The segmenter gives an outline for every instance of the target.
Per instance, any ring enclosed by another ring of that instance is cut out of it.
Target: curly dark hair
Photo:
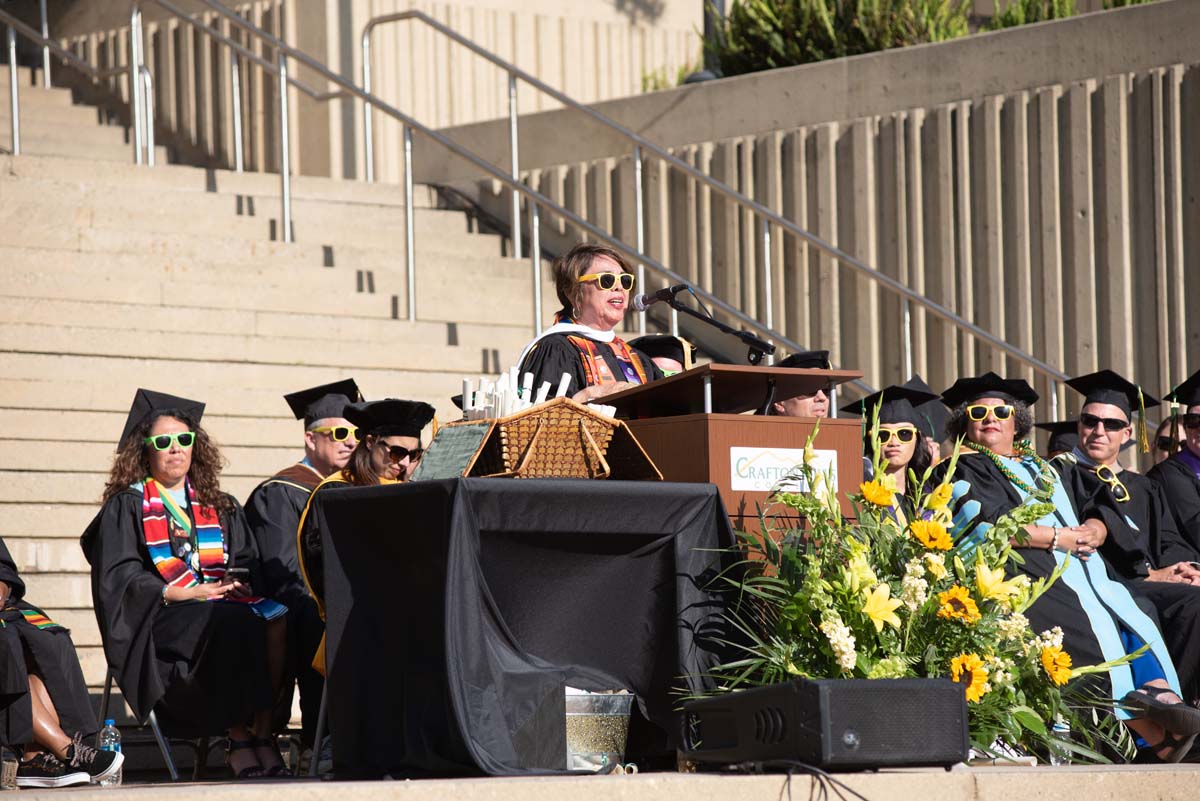
[[[1008,401],[1014,408],[1015,430],[1014,442],[1028,438],[1033,426],[1033,420],[1029,405],[1019,400]],[[969,404],[964,402],[953,409],[947,422],[946,429],[948,439],[955,440],[965,437],[967,426],[967,417],[966,408]]]
[[[905,470],[910,471],[916,476],[916,481],[907,481],[904,494],[912,500],[916,499],[921,488],[918,484],[934,461],[925,436],[918,430],[916,444],[912,457]],[[874,461],[875,456],[875,441],[869,432],[864,437],[864,456]]]
[[[150,473],[148,446],[144,442],[156,420],[162,417],[172,417],[186,424],[197,435],[192,449],[192,458],[188,479],[196,493],[197,500],[222,512],[232,511],[233,500],[220,490],[219,475],[225,463],[217,445],[195,419],[179,409],[157,410],[134,430],[117,452],[102,497],[102,502],[106,502],[128,489],[130,485],[142,482]]]

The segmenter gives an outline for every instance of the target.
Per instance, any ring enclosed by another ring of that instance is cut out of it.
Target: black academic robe
[[[1064,631],[1064,647],[1076,666],[1100,664],[1105,658],[1088,616],[1074,591],[1062,581],[1056,581],[1025,613],[1033,630],[1039,632],[1058,626]],[[969,500],[979,501],[980,509],[977,518],[959,535],[960,539],[970,534],[976,525],[983,522],[992,523],[1021,504],[1021,498],[1014,487],[989,458],[971,451],[964,451],[958,461],[954,479],[967,481],[971,489],[956,502],[956,510]],[[1057,465],[1059,469],[1076,517],[1080,521],[1100,517],[1096,501],[1083,490],[1080,477],[1073,465]],[[1025,563],[1018,565],[1010,562],[1007,569],[1010,575],[1024,573],[1032,579],[1049,577],[1056,568],[1055,556],[1044,548],[1015,548]],[[943,461],[934,468],[930,485],[935,486],[943,481],[950,461]],[[1101,685],[1107,685],[1107,678],[1098,679]],[[1075,498],[1084,498],[1081,504]]]
[[[299,530],[298,543],[300,551],[300,563],[303,576],[319,604],[323,604],[324,596],[323,548],[321,530],[317,524],[315,516],[309,513],[314,499],[321,494],[353,486],[345,479],[344,474],[339,472],[329,477],[314,491],[302,516]]]
[[[297,533],[301,517],[311,493],[321,481],[319,474],[308,466],[298,463],[281,471],[255,488],[245,503],[246,517],[261,560],[265,594],[287,606],[289,611],[287,670],[290,677],[276,720],[285,722],[291,711],[291,678],[299,684],[304,742],[310,745],[314,736],[324,678],[312,668],[312,662],[324,632],[324,625],[301,574],[297,552]]]
[[[1097,504],[1101,519],[1109,531],[1100,551],[1115,573],[1126,582],[1132,593],[1148,599],[1153,605],[1163,638],[1175,664],[1185,698],[1191,700],[1200,696],[1200,587],[1176,582],[1147,581],[1149,570],[1170,566],[1181,561],[1200,561],[1200,556],[1181,535],[1174,515],[1166,502],[1160,485],[1146,477],[1129,471],[1122,471],[1117,475],[1128,491],[1129,500],[1117,502],[1109,485],[1098,478],[1092,469],[1082,464],[1074,469],[1081,480],[1077,487],[1088,495],[1105,498],[1109,503]]]
[[[1178,454],[1161,462],[1148,472],[1147,476],[1160,484],[1167,502],[1174,512],[1179,524],[1181,533],[1194,550],[1200,551],[1200,480],[1188,465],[1181,460]]]
[[[567,334],[557,333],[545,337],[534,346],[519,368],[520,373],[532,372],[534,376],[533,387],[535,393],[543,382],[549,382],[551,398],[557,390],[562,375],[567,372],[572,378],[565,395],[570,397],[588,386],[585,368],[581,352],[568,338]],[[618,381],[626,381],[621,361],[607,343],[596,342],[597,351],[612,372],[614,378]],[[645,353],[631,347],[630,352],[640,363],[649,382],[663,378],[662,370]]]
[[[70,735],[80,732],[88,737],[99,729],[93,712],[85,680],[68,630],[61,626],[40,629],[28,622],[21,611],[42,612],[25,600],[25,585],[4,542],[0,538],[0,581],[9,586],[7,601],[0,606],[0,744],[16,747],[32,742],[33,723],[28,676],[32,671],[41,677],[57,713],[61,729]]]
[[[144,541],[141,492],[128,490],[107,501],[80,539],[91,568],[92,596],[106,656],[127,703],[140,721],[154,710],[163,728],[179,738],[219,735],[231,726],[246,721],[253,712],[271,708],[274,700],[267,665],[265,621],[245,604],[197,601],[168,604],[163,603],[164,580],[154,566]],[[252,586],[257,592],[261,582],[258,557],[241,508],[231,497],[232,510],[219,516],[229,553],[229,567],[249,567]]]

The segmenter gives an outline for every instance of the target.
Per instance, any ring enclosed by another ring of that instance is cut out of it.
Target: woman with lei
[[[1076,491],[1077,476],[1070,464],[1054,468],[1038,457],[1026,438],[1033,426],[1029,408],[1039,397],[1023,379],[1008,380],[990,372],[978,377],[960,379],[941,396],[953,410],[947,429],[952,437],[965,439],[953,477],[959,551],[964,551],[1002,516],[1035,495],[1048,498],[1055,510],[1039,521],[1026,526],[1024,536],[1013,543],[1023,563],[1010,563],[1009,570],[1024,573],[1033,579],[1046,578],[1061,570],[1061,577],[1025,612],[1033,630],[1062,629],[1064,652],[1079,666],[1117,660],[1146,646],[1144,654],[1107,672],[1107,687],[1097,688],[1119,702],[1116,713],[1137,736],[1147,758],[1169,761],[1182,760],[1200,732],[1200,710],[1181,701],[1177,674],[1160,632],[1123,585],[1113,580],[1101,555],[1095,552],[1108,533],[1097,508],[1098,496]],[[932,485],[941,484],[951,464],[943,462],[934,469]],[[1087,503],[1076,505],[1071,498],[1088,498]]]
[[[290,775],[281,758],[272,732],[272,710],[281,686],[286,644],[286,607],[255,595],[252,589],[261,581],[259,560],[241,506],[219,487],[221,454],[200,424],[204,403],[139,388],[122,433],[99,513],[80,539],[91,568],[92,594],[106,658],[127,703],[140,721],[154,711],[167,734],[190,738],[229,734],[228,761],[237,778]]]

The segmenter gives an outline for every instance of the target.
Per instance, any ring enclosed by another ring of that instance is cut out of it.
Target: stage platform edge
[[[127,785],[117,788],[95,787],[21,791],[23,801],[70,797],[75,801],[169,801],[193,801],[200,790],[207,801],[260,801],[267,792],[277,801],[518,801],[680,801],[785,801],[789,796],[785,774],[745,775],[647,773],[629,776],[496,778],[353,782],[277,781]],[[1047,798],[1085,798],[1089,801],[1128,801],[1132,799],[1195,800],[1200,774],[1200,765],[1165,765],[1161,766],[1039,767],[1011,767],[893,770],[876,773],[834,774],[838,779],[870,801],[917,799],[924,801],[1043,801]],[[819,798],[810,777],[795,775],[791,780],[791,799]]]

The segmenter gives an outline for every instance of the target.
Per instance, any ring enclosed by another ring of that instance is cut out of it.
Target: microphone
[[[679,284],[667,288],[661,289],[651,294],[639,294],[634,296],[631,302],[631,307],[636,311],[645,311],[649,306],[662,301],[671,301],[677,293],[689,289],[688,285],[684,284]]]

